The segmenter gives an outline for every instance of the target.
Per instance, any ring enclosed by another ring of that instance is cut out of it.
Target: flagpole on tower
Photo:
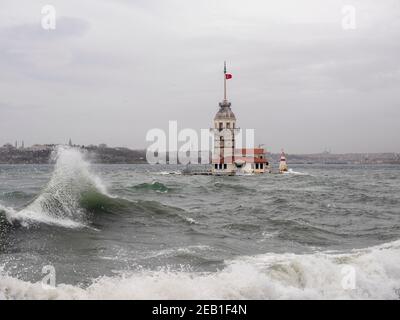
[[[224,61],[224,101],[228,100],[227,99],[226,94],[226,61]]]

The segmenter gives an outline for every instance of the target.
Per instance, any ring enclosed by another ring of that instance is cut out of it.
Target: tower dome
[[[226,100],[223,100],[225,101],[219,103],[219,110],[216,114],[214,118],[214,121],[222,120],[226,120],[235,121],[236,119],[235,115],[234,114],[231,109],[231,103]]]

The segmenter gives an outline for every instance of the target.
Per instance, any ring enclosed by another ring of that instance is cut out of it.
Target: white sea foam
[[[67,218],[63,218],[53,217],[42,212],[24,209],[20,211],[16,211],[10,208],[7,210],[5,210],[7,219],[12,223],[15,223],[17,220],[23,227],[29,227],[35,224],[42,223],[50,225],[55,225],[67,228],[81,228],[87,226],[84,224]]]
[[[148,260],[148,258],[163,257],[169,257],[174,255],[178,253],[194,254],[206,250],[211,250],[212,248],[213,247],[202,245],[191,245],[193,246],[182,247],[172,248],[155,251],[150,253],[145,256]]]
[[[190,217],[189,217],[182,215],[181,217],[186,221],[190,223],[191,224],[197,224],[196,220]]]
[[[309,175],[306,173],[295,171],[293,169],[289,168],[287,172],[284,172],[284,174],[288,174],[301,175]]]
[[[78,149],[63,147],[58,147],[53,156],[56,162],[53,174],[48,184],[38,197],[30,204],[19,211],[10,208],[6,208],[6,215],[8,220],[12,223],[17,221],[24,226],[28,226],[33,223],[42,223],[56,225],[73,228],[77,227],[81,227],[85,225],[85,213],[80,206],[79,200],[84,192],[97,192],[107,194],[106,188],[98,177],[91,172],[89,162],[84,159],[84,155]]]
[[[347,254],[331,253],[319,253],[302,255],[290,254],[265,254],[254,256],[243,257],[227,262],[225,268],[217,272],[208,272],[198,273],[190,271],[175,272],[168,270],[127,273],[118,276],[97,278],[88,288],[60,284],[55,289],[46,289],[39,283],[31,283],[10,277],[3,273],[0,277],[0,298],[7,299],[397,299],[400,286],[400,240],[380,246],[359,250],[354,250]],[[343,287],[343,271],[346,266],[354,267],[356,278],[355,289]]]
[[[8,213],[6,212],[13,209],[8,207],[7,207],[3,205],[0,203],[0,213],[2,211]]]
[[[183,172],[177,170],[175,171],[165,171],[157,172],[154,174],[163,175],[181,175],[182,173]]]

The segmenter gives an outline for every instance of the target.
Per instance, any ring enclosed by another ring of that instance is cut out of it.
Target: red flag
[[[225,76],[226,79],[231,79],[232,78],[232,74],[226,73]]]

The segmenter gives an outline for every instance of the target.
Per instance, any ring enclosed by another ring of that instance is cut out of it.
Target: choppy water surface
[[[289,298],[366,298],[399,299],[400,289],[400,166],[293,165],[291,173],[233,177],[189,176],[178,174],[182,167],[139,165],[90,165],[79,151],[62,149],[58,152],[56,165],[0,165],[0,298],[14,299],[99,298],[189,298],[244,298],[268,299]],[[47,289],[39,282],[44,276],[41,268],[51,264],[56,270],[56,289]],[[355,289],[343,287],[343,278],[349,265],[356,273]]]

